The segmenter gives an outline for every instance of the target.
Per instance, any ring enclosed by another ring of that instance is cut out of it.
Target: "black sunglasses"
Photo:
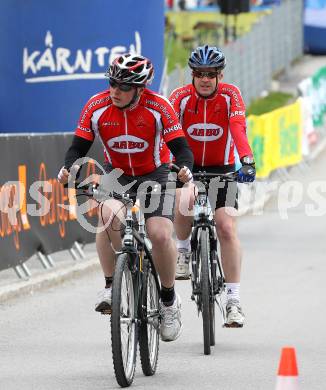
[[[132,90],[132,89],[136,87],[133,84],[121,83],[118,82],[113,79],[110,78],[109,81],[111,87],[113,88],[117,88],[122,91],[124,92],[128,92]]]
[[[202,78],[206,77],[210,79],[216,78],[220,73],[221,72],[207,72],[197,71],[193,71],[193,76],[198,78]]]

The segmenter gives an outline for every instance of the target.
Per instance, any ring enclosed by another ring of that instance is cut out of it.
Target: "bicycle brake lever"
[[[170,162],[169,167],[172,173],[173,172],[174,172],[178,174],[181,169],[180,167],[173,163],[171,163]]]

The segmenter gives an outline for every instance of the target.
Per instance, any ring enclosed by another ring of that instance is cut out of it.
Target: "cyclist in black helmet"
[[[194,155],[194,172],[203,171],[217,173],[227,173],[235,170],[234,146],[236,146],[242,163],[242,167],[239,174],[239,181],[248,182],[255,180],[255,166],[251,149],[249,145],[246,133],[245,106],[240,91],[235,85],[222,83],[223,71],[226,65],[225,57],[222,51],[215,47],[206,45],[199,47],[192,52],[188,63],[192,71],[193,83],[177,89],[170,95],[170,100],[178,115],[190,147]],[[227,302],[227,313],[226,326],[233,327],[243,327],[244,317],[240,304],[240,288],[241,252],[239,240],[237,235],[235,218],[228,212],[228,208],[238,208],[237,199],[238,193],[236,183],[230,183],[222,188],[219,182],[219,188],[209,197],[215,220],[218,235],[221,246],[221,257],[226,280]],[[189,260],[191,255],[189,238],[191,231],[192,218],[182,214],[177,206],[175,218],[175,229],[178,240],[177,245],[179,252],[177,267],[177,278],[186,279],[190,277],[189,266]]]

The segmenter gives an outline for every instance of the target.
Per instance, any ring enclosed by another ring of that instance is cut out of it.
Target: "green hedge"
[[[279,108],[283,107],[288,104],[292,103],[294,96],[288,93],[278,92],[271,92],[265,97],[254,100],[249,106],[247,110],[247,115],[261,115]]]

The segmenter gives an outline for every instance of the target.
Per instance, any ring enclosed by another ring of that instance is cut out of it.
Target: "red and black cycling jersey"
[[[139,176],[152,172],[162,164],[170,162],[170,152],[166,145],[166,143],[184,135],[178,119],[171,105],[167,99],[145,88],[138,103],[132,107],[125,109],[120,109],[112,104],[109,90],[104,91],[92,97],[83,108],[75,135],[90,141],[97,135],[103,144],[106,160],[115,168],[121,168],[126,175]]]
[[[169,99],[177,114],[181,123],[189,145],[194,155],[195,166],[221,166],[234,164],[235,160],[234,155],[234,144],[236,145],[240,158],[253,155],[247,139],[246,130],[245,107],[241,94],[238,88],[233,85],[219,82],[217,91],[212,98],[203,98],[198,95],[192,83],[173,91]]]

